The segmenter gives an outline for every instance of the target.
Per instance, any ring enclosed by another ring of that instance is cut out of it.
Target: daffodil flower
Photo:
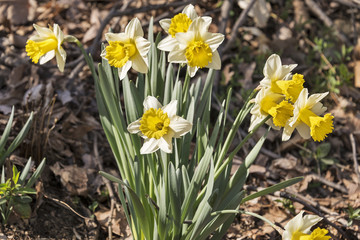
[[[326,235],[328,232],[328,230],[319,228],[316,228],[312,233],[311,231],[311,227],[312,227],[322,220],[322,218],[315,215],[307,215],[303,216],[304,211],[302,211],[297,215],[285,225],[285,230],[282,235],[282,240],[327,240],[331,239],[331,237]]]
[[[40,64],[44,64],[49,61],[56,56],[57,65],[60,71],[63,73],[66,59],[66,53],[62,47],[62,44],[64,39],[64,35],[60,28],[57,24],[54,24],[53,28],[40,27],[34,23],[34,27],[37,33],[37,35],[30,37],[26,44],[26,51],[31,60],[36,64],[39,62]]]
[[[168,58],[169,62],[178,63],[184,63],[188,65],[188,72],[191,78],[193,77],[199,68],[204,68],[202,67],[217,69],[221,69],[221,62],[219,54],[217,50],[218,46],[222,43],[224,39],[224,35],[219,33],[212,33],[208,32],[209,25],[211,24],[203,19],[205,18],[198,17],[191,23],[187,32],[179,32],[175,35],[179,45],[175,48],[170,51]]]
[[[263,70],[264,78],[260,83],[261,86],[267,88],[271,88],[272,91],[276,93],[282,93],[283,90],[275,83],[280,80],[287,80],[290,78],[291,72],[297,65],[297,64],[286,65],[282,65],[281,59],[280,59],[279,55],[275,54],[272,54],[267,60],[266,62]]]
[[[296,128],[302,137],[306,139],[312,137],[314,141],[322,141],[328,136],[326,135],[333,131],[333,117],[330,113],[326,114],[322,117],[319,117],[327,110],[320,101],[327,96],[328,92],[320,94],[314,94],[308,97],[308,92],[307,88],[304,88],[299,95],[297,100],[294,105],[294,115],[285,126],[282,137],[282,140],[285,141],[289,139],[291,135],[295,128]]]
[[[147,56],[150,46],[150,42],[144,38],[143,39],[144,34],[140,22],[137,18],[133,18],[128,24],[125,29],[125,33],[108,33],[104,35],[109,44],[100,55],[104,58],[107,59],[110,65],[118,68],[118,72],[120,80],[124,78],[131,67],[137,71],[143,73],[147,73],[148,69],[148,61]]]
[[[284,127],[286,123],[290,118],[293,114],[293,110],[294,108],[292,104],[287,101],[283,95],[275,93],[273,93],[270,89],[262,88],[257,94],[254,101],[255,103],[254,107],[251,109],[250,113],[252,114],[251,119],[249,130],[250,131],[253,129],[262,121],[268,116],[270,115],[273,117],[266,122],[266,123],[276,129],[279,129],[280,127]]]
[[[164,19],[159,22],[161,26],[167,34],[170,34],[168,36],[159,42],[158,47],[160,50],[165,51],[171,51],[175,48],[178,47],[178,42],[175,37],[176,37],[176,33],[185,32],[187,32],[191,24],[198,16],[193,5],[189,4],[184,8],[182,12],[174,16],[173,18],[169,19]],[[210,24],[212,20],[211,17],[205,17],[207,16],[201,18],[205,19],[204,20]]]
[[[131,134],[139,134],[144,139],[144,143],[140,151],[141,154],[147,154],[155,152],[159,149],[167,153],[172,153],[172,138],[178,138],[184,135],[190,131],[193,125],[188,121],[181,117],[176,115],[177,107],[177,100],[174,100],[165,106],[162,106],[156,98],[152,96],[148,96],[144,101],[144,113],[141,118],[130,124],[127,129]]]

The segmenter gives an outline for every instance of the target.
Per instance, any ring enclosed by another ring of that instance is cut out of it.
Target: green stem
[[[188,90],[189,92],[190,80],[190,76],[188,72],[187,70],[184,82],[183,92],[182,96],[183,94],[183,115],[185,115],[185,108],[184,106],[186,105],[188,96],[189,95]]]
[[[244,104],[244,107],[240,110],[226,139],[224,145],[221,150],[220,154],[217,161],[216,160],[215,170],[218,169],[224,158],[233,140],[240,125],[245,118],[252,107],[252,104],[248,102],[250,101],[257,91],[255,89],[249,96]]]

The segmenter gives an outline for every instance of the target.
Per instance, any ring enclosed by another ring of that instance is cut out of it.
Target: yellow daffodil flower
[[[57,24],[54,24],[53,28],[40,27],[34,23],[34,27],[38,35],[33,36],[27,41],[26,46],[26,51],[31,60],[36,64],[39,62],[40,64],[44,64],[49,61],[56,56],[57,65],[60,71],[63,73],[66,59],[66,53],[62,47],[62,44],[64,39],[64,35],[60,28]]]
[[[286,123],[290,118],[293,114],[294,108],[292,104],[287,101],[283,95],[275,93],[273,93],[270,89],[262,88],[257,94],[254,101],[255,103],[254,107],[251,109],[250,113],[252,114],[251,119],[249,130],[250,131],[257,125],[262,121],[269,115],[273,116],[266,123],[278,130],[280,127],[284,127]]]
[[[316,228],[312,233],[310,229],[315,225],[322,220],[322,218],[315,215],[307,215],[303,217],[303,215],[304,211],[302,211],[297,215],[285,225],[285,230],[282,235],[282,240],[327,240],[331,239],[331,237],[326,235],[328,232],[328,230],[319,228]]]
[[[184,8],[182,12],[174,16],[173,18],[169,19],[164,19],[159,22],[161,26],[167,34],[170,34],[168,36],[159,42],[158,47],[160,50],[165,51],[171,51],[175,48],[178,47],[178,42],[175,37],[176,37],[176,33],[183,32],[187,32],[191,24],[198,16],[193,5],[189,4]],[[204,21],[209,23],[210,24],[212,20],[211,17],[201,17],[205,20]]]
[[[296,128],[302,137],[306,139],[312,137],[314,141],[322,141],[328,136],[326,135],[333,131],[333,117],[330,113],[326,114],[322,117],[319,117],[328,109],[320,102],[328,93],[328,92],[320,94],[314,94],[308,97],[308,91],[305,87],[299,95],[297,100],[294,105],[294,113],[293,117],[289,119],[289,122],[285,125],[283,134],[281,139],[284,141],[288,140],[295,128]]]
[[[190,131],[193,125],[188,121],[181,117],[176,115],[177,107],[177,100],[174,100],[165,106],[162,106],[156,98],[149,95],[144,101],[144,113],[141,118],[130,124],[127,129],[131,134],[139,134],[144,139],[144,143],[140,151],[141,154],[147,154],[155,152],[159,149],[167,153],[172,153],[172,138],[178,138],[184,135]]]
[[[275,85],[281,90],[281,93],[285,95],[286,99],[288,99],[292,102],[295,102],[303,88],[303,83],[305,82],[302,74],[294,74],[291,80],[280,80],[276,81]]]
[[[143,39],[144,34],[140,22],[137,18],[133,18],[128,24],[125,29],[125,33],[108,33],[104,35],[109,44],[100,55],[104,58],[107,59],[110,65],[118,68],[118,72],[120,80],[124,79],[131,66],[137,71],[143,73],[147,73],[148,69],[148,61],[147,56],[150,46],[150,42],[144,38]]]
[[[217,50],[218,46],[222,43],[224,39],[224,35],[219,33],[212,33],[208,32],[208,30],[210,23],[206,21],[202,18],[198,16],[191,24],[187,32],[182,32],[176,33],[176,38],[179,44],[178,47],[170,51],[168,58],[169,62],[178,63],[185,63],[188,65],[187,69],[190,76],[193,77],[199,68],[204,68],[202,67],[217,69],[221,69],[221,62],[219,54]]]
[[[275,83],[280,80],[287,80],[290,78],[291,72],[297,65],[297,64],[286,65],[282,65],[280,57],[276,54],[272,54],[267,60],[263,70],[264,78],[261,82],[260,80],[260,85],[265,88],[271,88],[272,91],[276,93],[282,93],[282,89]]]

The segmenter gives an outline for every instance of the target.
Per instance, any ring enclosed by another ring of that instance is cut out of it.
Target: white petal
[[[157,109],[162,108],[162,105],[161,104],[155,97],[151,96],[147,96],[144,101],[143,104],[144,108],[144,112],[150,109],[151,108]]]
[[[58,69],[59,67],[60,72],[63,72],[64,70],[66,58],[66,54],[65,57],[65,58],[60,54],[62,53],[57,52],[55,53]]]
[[[201,35],[197,37],[203,36],[204,33],[208,32],[208,29],[211,23],[212,22],[205,21],[202,17],[198,17],[191,23],[189,27],[188,32],[194,32]]]
[[[146,39],[142,37],[136,37],[135,40],[136,47],[139,52],[141,56],[146,56],[148,54],[150,47],[151,43]]]
[[[128,125],[127,129],[130,133],[135,134],[139,132],[140,132],[140,124],[141,126],[140,120],[142,119],[139,119],[133,122]]]
[[[206,25],[210,25],[212,21],[212,18],[208,16],[204,16],[202,17],[205,22]]]
[[[322,217],[320,217],[316,215],[305,215],[303,218],[304,221],[303,226],[302,226],[300,231],[307,234],[310,234],[310,231],[311,227],[315,225],[322,220]]]
[[[132,65],[133,69],[141,73],[147,73],[148,71],[148,62],[147,58],[143,57],[138,53],[131,58],[132,62]]]
[[[182,13],[186,14],[191,20],[193,20],[197,18],[198,16],[193,5],[191,4],[187,5],[183,10]]]
[[[198,69],[198,67],[190,67],[188,64],[187,69],[188,73],[189,72],[190,77],[194,77]]]
[[[55,57],[55,50],[52,50],[48,52],[47,53],[40,57],[39,62],[39,64],[44,64],[49,61],[53,58]]]
[[[214,53],[213,51],[212,62],[207,65],[206,67],[209,68],[217,70],[221,69],[221,61],[218,51],[215,51]]]
[[[224,35],[220,33],[212,33],[208,32],[203,36],[205,40],[206,45],[207,43],[213,52],[214,51],[215,51],[224,40]]]
[[[159,21],[159,23],[166,33],[168,33],[169,27],[170,29],[171,19],[163,19]]]
[[[130,38],[134,38],[138,36],[143,37],[144,35],[144,33],[142,29],[141,24],[138,18],[133,18],[128,24],[125,29],[125,32]]]
[[[169,53],[168,57],[168,61],[172,63],[187,63],[187,61],[185,55],[185,50],[181,50],[177,48],[178,49],[175,49]]]
[[[329,92],[324,92],[326,93],[316,94],[312,94],[307,100],[306,106],[310,108],[312,108],[315,104],[319,102],[328,95]]]
[[[64,39],[64,35],[59,26],[57,25],[59,24],[54,24],[54,33],[56,38],[57,38],[59,46],[61,45]]]
[[[267,60],[264,67],[263,72],[264,76],[269,78],[271,79],[273,75],[274,75],[277,70],[277,69],[281,68],[281,61],[280,56],[276,54],[272,54]]]
[[[143,146],[141,147],[140,152],[142,154],[149,154],[154,152],[158,150],[159,148],[159,140],[158,140],[154,138],[149,138],[151,139],[145,139],[144,142]]]
[[[303,218],[302,218],[304,211],[302,211],[298,214],[285,225],[284,229],[292,235],[294,233],[300,229],[303,224]]]
[[[177,100],[172,100],[170,103],[163,107],[162,108],[162,109],[164,113],[167,113],[168,117],[171,118],[176,115],[177,109]]]
[[[300,124],[296,126],[297,131],[298,131],[302,138],[307,139],[309,139],[311,137],[310,132],[310,127],[306,125],[307,124],[301,122]]]
[[[296,125],[291,126],[288,124],[287,123],[284,127],[283,133],[282,136],[282,141],[288,141],[290,138],[293,132],[296,127]]]
[[[297,100],[296,101],[294,105],[295,109],[294,112],[294,116],[295,114],[295,110],[298,111],[299,111],[306,106],[308,99],[308,89],[306,88],[304,88],[300,93]]]
[[[327,107],[324,107],[322,103],[319,102],[315,104],[311,109],[311,111],[317,115],[319,115],[319,116],[323,114],[327,109]]]
[[[171,51],[178,45],[178,41],[170,35],[168,35],[168,36],[159,42],[157,48],[163,51]]]
[[[190,122],[179,116],[173,116],[175,117],[171,118],[169,127],[175,132],[175,133],[174,137],[177,138],[184,135],[190,131],[191,131],[192,127],[192,125]]]
[[[172,138],[174,134],[174,132],[173,131],[169,131],[168,134],[165,135],[159,139],[159,144],[158,144],[161,150],[167,153],[172,153]]]
[[[115,42],[113,41],[127,42],[129,41],[129,37],[124,33],[107,33],[105,34],[105,38],[109,43],[110,41]]]
[[[33,25],[35,29],[39,35],[40,37],[44,37],[47,38],[51,36],[53,36],[54,33],[49,28],[38,26],[40,25],[34,24]]]
[[[132,65],[132,61],[130,60],[128,60],[123,67],[119,68],[118,67],[118,71],[119,79],[121,80],[125,78],[127,74],[127,73],[131,67]]]
[[[178,42],[179,48],[185,50],[190,42],[195,38],[196,33],[193,31],[189,31],[185,33],[183,32],[176,33],[175,37]]]

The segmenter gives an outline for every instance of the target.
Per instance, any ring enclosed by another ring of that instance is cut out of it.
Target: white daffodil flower
[[[191,24],[198,16],[193,5],[189,4],[184,8],[182,12],[176,15],[170,19],[169,18],[161,20],[159,22],[161,26],[168,35],[167,37],[160,41],[157,47],[163,51],[171,51],[178,46],[178,42],[176,39],[176,33],[183,32],[187,32]],[[205,22],[211,23],[212,19],[211,17],[205,17],[207,16],[201,18],[203,18]]]
[[[101,55],[104,59],[108,60],[109,64],[114,67],[118,68],[118,72],[120,80],[124,78],[131,67],[137,71],[143,73],[147,73],[148,69],[148,62],[147,55],[150,48],[150,42],[144,38],[143,39],[144,34],[140,22],[137,18],[133,18],[128,24],[125,29],[125,33],[108,33],[104,35],[109,44],[103,51]]]
[[[273,117],[266,122],[270,126],[279,131],[280,127],[284,127],[286,123],[290,118],[293,114],[293,109],[294,109],[293,105],[288,102],[282,94],[273,93],[270,89],[266,88],[262,88],[257,94],[254,100],[255,105],[253,107],[250,112],[252,114],[251,119],[250,128],[249,126],[249,131],[253,130],[256,126],[268,116],[270,115]]]
[[[331,238],[330,236],[325,236],[328,232],[328,230],[318,228],[311,232],[311,227],[312,227],[322,220],[322,218],[318,216],[314,215],[307,215],[303,216],[304,211],[302,211],[297,215],[285,225],[285,230],[282,235],[282,240],[327,240]]]
[[[139,134],[144,139],[144,143],[140,151],[141,154],[147,154],[155,152],[159,149],[167,153],[172,153],[172,138],[178,138],[189,132],[192,128],[192,124],[188,121],[181,117],[176,115],[177,107],[177,100],[174,100],[165,106],[162,106],[156,98],[152,96],[148,96],[144,101],[144,113],[141,118],[130,124],[127,129],[131,134]]]
[[[188,65],[187,69],[190,77],[193,77],[199,68],[204,68],[202,67],[217,69],[221,69],[221,60],[219,54],[217,50],[218,46],[222,43],[224,39],[224,35],[219,33],[212,33],[208,32],[208,30],[210,23],[206,21],[202,18],[198,16],[191,24],[187,32],[182,32],[176,33],[176,38],[179,44],[178,47],[170,51],[168,58],[169,62],[178,63],[185,63]]]
[[[276,54],[272,54],[267,60],[266,62],[263,70],[264,78],[260,83],[261,86],[267,88],[271,88],[272,91],[276,93],[282,93],[282,90],[277,86],[276,82],[280,80],[287,80],[289,79],[291,75],[291,71],[298,65],[296,64],[286,65],[282,65],[281,61],[280,56]]]
[[[64,35],[57,23],[51,28],[41,27],[35,24],[34,23],[34,27],[37,33],[37,35],[30,37],[26,44],[26,50],[27,54],[35,64],[39,63],[44,64],[49,61],[56,56],[57,65],[60,71],[63,73],[66,59],[66,53],[62,47],[62,44],[64,39]]]
[[[282,137],[282,141],[287,141],[290,137],[295,128],[297,129],[300,134],[303,138],[307,139],[311,137],[316,141],[321,141],[325,139],[329,133],[333,132],[333,116],[329,113],[324,115],[324,117],[319,117],[327,110],[320,101],[327,96],[328,92],[320,94],[314,94],[308,97],[308,91],[305,87],[300,93],[298,98],[294,105],[294,112],[293,117],[289,119],[289,122],[285,125]]]

